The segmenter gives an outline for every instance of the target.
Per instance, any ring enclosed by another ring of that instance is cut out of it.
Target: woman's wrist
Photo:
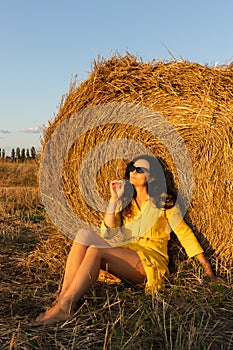
[[[111,214],[115,213],[116,208],[118,201],[118,199],[114,198],[111,197],[109,201],[108,206],[106,212],[106,213],[110,213]]]
[[[113,194],[110,198],[109,203],[116,202],[117,203],[119,199],[118,196],[114,195]]]

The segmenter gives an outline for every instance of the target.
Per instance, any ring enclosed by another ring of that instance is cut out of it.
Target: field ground
[[[114,349],[147,350],[151,349],[168,350],[229,350],[233,349],[233,307],[232,268],[226,268],[222,262],[213,257],[209,257],[216,271],[229,282],[229,287],[216,284],[202,277],[202,271],[195,259],[178,262],[177,270],[171,274],[164,291],[152,296],[144,295],[144,288],[127,282],[115,283],[108,281],[98,281],[91,291],[86,294],[77,306],[77,311],[73,318],[63,324],[45,327],[28,325],[27,321],[31,320],[52,303],[61,284],[65,260],[71,243],[59,233],[46,217],[41,204],[36,181],[36,166],[18,165],[2,172],[2,165],[0,164],[1,180],[5,176],[0,182],[0,257],[1,261],[0,332],[0,346],[1,350],[12,349],[94,349]],[[31,175],[25,175],[29,169]]]

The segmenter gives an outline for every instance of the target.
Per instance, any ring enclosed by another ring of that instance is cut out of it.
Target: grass
[[[213,256],[209,256],[215,270],[230,283],[229,287],[216,284],[202,277],[202,270],[195,259],[177,262],[177,268],[171,275],[163,291],[151,296],[145,295],[143,287],[124,281],[120,283],[111,284],[98,281],[92,289],[78,303],[75,315],[68,321],[58,325],[42,327],[28,326],[26,322],[32,319],[50,305],[61,285],[65,261],[71,242],[60,234],[47,218],[43,210],[37,188],[23,186],[12,186],[9,174],[8,183],[11,196],[2,196],[6,188],[1,188],[0,247],[1,258],[0,335],[0,346],[1,350],[12,349],[94,349],[108,349],[147,350],[151,349],[168,350],[229,350],[233,348],[233,311],[232,270]],[[22,171],[26,172],[26,164]]]

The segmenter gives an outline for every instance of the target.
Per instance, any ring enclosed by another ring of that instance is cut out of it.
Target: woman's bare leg
[[[59,298],[67,291],[71,284],[82,262],[84,258],[88,247],[78,243],[74,242],[72,246],[67,259],[65,271],[61,290],[59,294]]]
[[[128,249],[118,248],[94,248],[90,247],[86,249],[86,253],[79,268],[74,277],[68,289],[59,299],[56,305],[37,318],[37,322],[43,324],[50,324],[67,319],[71,314],[72,316],[74,306],[79,299],[88,291],[97,279],[102,262],[108,263],[111,272],[118,274],[123,278],[133,281],[137,283],[142,283],[145,279],[145,273],[140,258],[136,252]]]
[[[102,245],[100,244],[106,245],[106,242],[98,235],[90,229],[83,228],[79,230],[75,238],[75,240],[72,246],[67,259],[64,277],[61,290],[57,299],[61,297],[68,289],[85,256],[88,246],[92,244],[97,245]]]

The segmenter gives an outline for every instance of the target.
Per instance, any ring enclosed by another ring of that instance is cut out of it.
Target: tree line
[[[27,148],[28,149],[22,148],[21,150],[18,146],[15,150],[14,147],[11,151],[11,155],[9,156],[6,155],[5,149],[1,149],[0,147],[0,159],[2,160],[6,160],[14,162],[23,162],[27,161],[34,160],[36,159],[38,155],[34,146],[29,149]]]

